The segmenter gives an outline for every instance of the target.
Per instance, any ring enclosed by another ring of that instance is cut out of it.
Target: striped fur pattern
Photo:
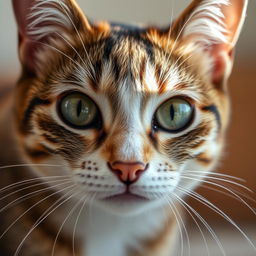
[[[29,173],[30,177],[38,177],[61,176],[66,177],[76,187],[70,202],[79,205],[82,199],[91,199],[84,202],[83,206],[89,204],[93,215],[92,221],[85,212],[76,210],[82,222],[77,225],[77,247],[82,256],[110,255],[115,256],[140,255],[169,255],[174,241],[177,228],[172,214],[168,208],[168,202],[173,201],[172,194],[183,197],[182,188],[190,190],[197,186],[199,182],[182,178],[187,172],[210,173],[217,164],[224,144],[224,138],[229,116],[229,102],[226,90],[226,79],[216,86],[211,80],[214,58],[205,51],[205,45],[222,44],[228,42],[227,29],[224,23],[222,8],[229,5],[229,1],[224,0],[208,1],[193,1],[190,12],[182,26],[175,22],[172,28],[147,27],[143,28],[105,22],[89,23],[74,0],[39,0],[31,1],[26,27],[20,30],[20,36],[27,40],[20,40],[20,58],[23,65],[23,72],[16,90],[14,105],[15,119],[19,150],[22,159],[28,163],[36,165]],[[79,92],[88,96],[95,102],[100,113],[99,125],[89,129],[76,129],[64,123],[58,112],[58,105],[61,98],[71,91]],[[194,116],[190,125],[185,129],[176,133],[170,133],[154,127],[154,114],[162,103],[173,97],[182,97],[187,99],[194,109]],[[108,163],[114,161],[137,162],[147,163],[147,168],[137,181],[129,186],[130,193],[137,195],[140,199],[129,199],[117,202],[105,198],[127,192],[127,188],[109,168]],[[37,247],[37,255],[51,255],[55,237],[51,237],[49,228],[58,230],[53,223],[60,221],[58,216],[67,216],[67,208],[57,210],[53,217],[48,217],[45,226],[41,226],[24,241],[19,249],[26,255],[33,255],[35,249],[30,242],[46,237],[44,245]],[[66,240],[72,241],[72,225],[67,224],[56,244],[55,255],[72,255],[72,248]],[[34,210],[36,217],[43,207],[37,205]],[[33,57],[28,65],[27,58],[28,49]],[[30,228],[33,222],[29,216],[26,222]],[[64,193],[59,191],[55,196],[60,199]],[[9,255],[14,255],[16,248],[12,248]],[[63,186],[51,189],[58,192]],[[9,232],[8,242],[14,233]],[[47,186],[48,182],[42,182],[41,186]],[[116,225],[116,232],[112,229],[111,225]],[[29,207],[36,203],[30,200]],[[42,200],[43,196],[38,196],[38,201]],[[24,236],[24,232],[20,231],[20,237]],[[44,203],[50,204],[51,198]],[[57,166],[49,168],[49,164]],[[18,174],[14,180],[20,179]]]

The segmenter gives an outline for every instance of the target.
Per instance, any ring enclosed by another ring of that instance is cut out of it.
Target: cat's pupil
[[[174,120],[175,114],[175,110],[173,104],[171,104],[170,109],[170,115],[172,120]]]
[[[82,111],[82,100],[79,100],[78,104],[77,105],[77,117],[79,117]]]

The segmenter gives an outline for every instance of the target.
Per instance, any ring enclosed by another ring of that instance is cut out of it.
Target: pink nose
[[[146,170],[147,166],[146,164],[139,162],[128,162],[116,161],[108,164],[110,168],[117,176],[122,182],[128,185],[133,183],[138,180],[138,179],[142,173]]]

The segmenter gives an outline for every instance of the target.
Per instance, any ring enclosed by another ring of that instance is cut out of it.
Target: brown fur
[[[89,178],[83,183],[92,186],[91,179],[99,180],[97,164],[83,159],[84,153],[88,155],[97,151],[107,164],[121,159],[120,146],[125,142],[130,126],[129,119],[124,115],[123,100],[120,94],[137,97],[141,100],[138,106],[142,118],[152,97],[163,97],[170,92],[168,80],[172,80],[170,70],[176,68],[176,74],[182,82],[174,85],[171,92],[184,98],[185,93],[198,96],[187,99],[189,103],[202,112],[203,121],[192,129],[180,136],[166,139],[156,127],[145,127],[145,134],[137,134],[142,140],[143,162],[148,163],[157,151],[178,165],[190,160],[194,160],[204,167],[212,166],[216,163],[224,143],[224,138],[229,118],[229,100],[226,88],[227,72],[226,68],[216,83],[209,74],[210,65],[217,65],[209,62],[211,53],[198,49],[182,37],[181,29],[191,13],[203,2],[194,0],[171,27],[162,29],[155,27],[133,28],[102,22],[90,24],[74,0],[65,0],[74,26],[65,26],[61,23],[54,26],[59,33],[52,32],[28,43],[29,32],[20,25],[25,22],[17,11],[20,2],[14,1],[15,11],[18,23],[21,27],[19,30],[20,42],[19,54],[22,65],[22,74],[14,94],[14,100],[2,123],[9,122],[14,136],[5,130],[3,134],[9,134],[10,144],[15,145],[16,154],[10,151],[2,156],[11,155],[2,162],[8,164],[9,159],[15,157],[22,162],[26,161],[39,164],[50,159],[61,158],[64,166],[71,170],[78,167],[88,172],[87,176],[79,172],[78,176]],[[88,131],[77,130],[58,120],[53,115],[57,110],[56,106],[68,89],[91,94],[92,99],[97,95],[111,114],[105,120],[101,128],[94,127]],[[13,254],[22,239],[38,219],[44,209],[47,209],[62,196],[58,194],[39,205],[31,211],[0,240],[1,254],[8,256]],[[31,234],[22,247],[21,255],[32,256],[50,256],[58,227],[51,216]],[[141,253],[130,247],[131,256],[166,256],[175,240],[177,225],[172,214],[168,212],[168,223],[150,239],[142,239],[141,243],[145,250]],[[38,188],[36,186],[6,198],[1,206],[7,205],[13,200],[25,195],[29,190],[37,195],[9,209],[1,218],[0,233],[25,211],[51,193],[53,189],[37,194]],[[1,183],[1,187],[23,179],[37,177],[29,167],[24,172],[17,168],[5,171]],[[72,238],[69,231],[61,233],[56,245],[56,256],[72,256]],[[147,65],[152,66],[157,88],[153,88],[146,80]],[[218,143],[218,152],[211,152],[203,146],[211,140]],[[158,172],[176,171],[176,166],[166,162],[164,170],[161,163]],[[83,247],[77,236],[77,255],[81,255]],[[45,21],[36,25],[34,33],[45,25],[52,26]],[[137,162],[135,152],[128,160]],[[39,182],[39,187],[47,188],[47,183]],[[56,10],[64,14],[61,6],[57,4]],[[62,210],[57,210],[55,217],[62,216]],[[39,168],[34,171],[44,175]],[[9,143],[6,137],[2,141]],[[202,149],[202,153],[194,153]],[[31,49],[29,43],[34,44]],[[98,188],[102,185],[97,183]],[[50,7],[46,4],[44,8]]]

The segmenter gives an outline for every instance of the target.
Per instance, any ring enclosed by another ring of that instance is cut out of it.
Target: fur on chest
[[[167,253],[170,245],[170,243],[165,244],[166,240],[170,241],[175,238],[175,231],[176,233],[175,223],[172,218],[170,221],[170,215],[163,209],[151,211],[137,216],[124,217],[107,213],[103,209],[103,211],[97,207],[94,207],[88,210],[86,220],[84,224],[85,250],[83,256],[93,256],[97,255],[114,256],[145,255],[149,255],[149,251],[157,250],[159,254],[156,255],[162,255],[160,252],[164,250],[164,253]],[[162,254],[166,256],[170,254]]]

